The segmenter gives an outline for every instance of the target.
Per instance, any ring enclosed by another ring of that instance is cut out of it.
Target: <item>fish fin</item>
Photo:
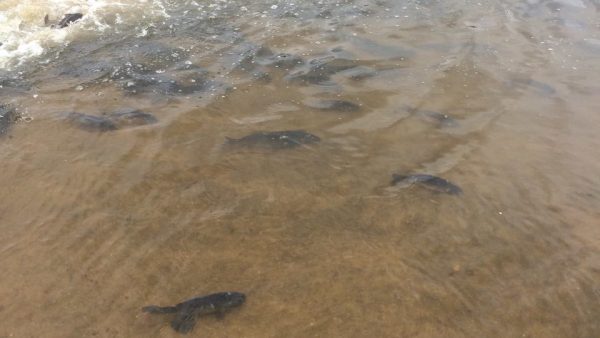
[[[171,321],[171,327],[176,331],[180,333],[188,333],[192,331],[196,323],[197,319],[193,311],[178,311],[176,318]]]
[[[224,308],[220,308],[220,307],[216,309],[215,315],[218,320],[222,320],[224,319],[226,310]]]
[[[147,306],[142,308],[142,311],[147,313],[158,314],[174,313],[178,311],[177,310],[176,307],[163,307],[152,305],[151,306]]]

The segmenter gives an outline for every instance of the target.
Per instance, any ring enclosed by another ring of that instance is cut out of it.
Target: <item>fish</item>
[[[67,13],[69,14],[65,14],[63,18],[58,22],[57,27],[60,28],[64,28],[75,22],[79,20],[83,17],[83,14],[79,13]]]
[[[63,16],[63,18],[56,24],[50,24],[50,20],[48,14],[45,15],[44,20],[44,24],[45,26],[49,26],[52,28],[64,28],[79,20],[83,17],[83,13],[68,13]]]
[[[87,131],[100,132],[112,131],[118,129],[117,125],[110,119],[106,117],[100,116],[89,115],[75,112],[67,113],[67,120],[76,126]]]
[[[438,124],[438,127],[445,128],[449,128],[458,127],[459,125],[458,121],[450,115],[436,111],[418,109],[413,107],[405,106],[406,111],[419,117],[425,120]]]
[[[232,145],[237,145],[245,147],[261,147],[275,149],[288,149],[297,147],[303,145],[318,143],[321,139],[317,136],[309,133],[303,130],[287,130],[285,131],[259,132],[248,135],[239,139],[227,138],[227,144]]]
[[[306,84],[326,84],[331,80],[331,76],[343,71],[355,68],[362,64],[358,61],[349,59],[337,58],[333,56],[325,57],[311,60],[308,65],[308,68],[294,73],[287,76],[287,79],[293,82],[298,82]]]
[[[392,180],[391,185],[402,188],[408,187],[414,184],[418,184],[435,191],[444,193],[452,195],[460,195],[463,193],[462,189],[458,186],[445,179],[436,176],[425,174],[402,175],[398,174],[392,174]]]
[[[422,110],[423,111],[418,111],[418,115],[428,120],[438,123],[439,127],[445,128],[448,127],[458,127],[459,125],[456,119],[447,114],[442,113],[434,111]]]
[[[124,110],[118,111],[107,114],[106,116],[117,125],[120,127],[126,126],[131,127],[152,124],[159,122],[153,115],[139,110],[126,109]]]
[[[355,112],[360,111],[361,108],[360,105],[350,101],[342,100],[336,100],[333,99],[329,100],[317,100],[315,101],[311,100],[304,102],[307,106],[312,108],[327,111],[350,112]]]
[[[281,53],[270,57],[266,63],[268,65],[274,66],[274,67],[288,70],[300,65],[304,64],[305,61],[299,56],[287,53]]]
[[[529,78],[517,77],[508,82],[507,85],[513,88],[530,88],[535,90],[539,94],[549,97],[555,95],[557,91],[554,87],[546,83]]]
[[[374,69],[369,67],[363,66],[359,66],[355,68],[353,68],[343,72],[343,75],[354,81],[358,81],[373,77],[377,75],[377,71]]]
[[[143,312],[154,314],[175,314],[175,318],[171,322],[171,327],[176,331],[180,333],[188,333],[192,331],[199,316],[205,315],[214,314],[219,318],[223,316],[226,311],[242,305],[245,301],[246,297],[243,293],[237,292],[220,292],[204,296],[200,296],[184,301],[173,306],[167,306],[163,307],[154,305],[146,306],[142,308]]]
[[[75,112],[67,113],[66,119],[73,124],[81,129],[94,132],[103,132],[112,131],[124,128],[153,124],[159,121],[151,114],[139,110],[129,109],[124,109],[99,116],[91,115]]]
[[[14,123],[18,120],[20,116],[12,106],[0,104],[0,135],[3,135],[7,133]]]

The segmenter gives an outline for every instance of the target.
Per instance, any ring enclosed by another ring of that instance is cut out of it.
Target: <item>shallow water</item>
[[[221,291],[238,291],[246,293],[248,302],[221,319],[202,317],[190,337],[595,337],[600,335],[600,228],[599,91],[599,2],[586,0],[534,1],[297,1],[215,1],[0,1],[0,6],[0,103],[15,107],[20,117],[0,138],[0,268],[0,337],[176,337],[167,318],[141,313],[142,305],[172,305],[190,297]],[[79,128],[66,118],[70,112],[101,116],[124,109],[136,109],[153,114],[159,122],[99,133]],[[316,135],[322,141],[288,149],[229,147],[226,140],[259,132],[301,129]],[[442,177],[462,188],[462,196],[447,195],[418,186],[390,187],[393,174],[425,173]],[[42,25],[45,13],[55,20],[77,9],[85,18],[62,31]],[[322,109],[332,99],[354,109]]]

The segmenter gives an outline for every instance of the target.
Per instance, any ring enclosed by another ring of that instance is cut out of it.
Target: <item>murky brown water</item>
[[[191,297],[221,291],[239,291],[247,294],[247,303],[220,319],[201,317],[191,337],[600,337],[600,139],[597,135],[600,124],[600,58],[599,2],[584,0],[538,1],[509,0],[500,2],[377,1],[237,3],[160,4],[171,11],[168,19],[135,22],[136,30],[94,31],[94,22],[119,27],[114,14],[67,28],[69,43],[50,45],[44,55],[23,61],[5,56],[0,102],[14,106],[22,117],[0,140],[0,337],[176,337],[167,317],[141,313],[141,306],[152,304],[170,305]],[[97,116],[126,107],[151,112],[160,123],[108,132],[89,132],[66,122],[65,113],[74,111]],[[291,149],[238,149],[225,146],[227,137],[239,138],[254,132],[303,129],[320,137],[321,142]],[[444,177],[463,188],[459,197],[417,187],[389,189],[392,173],[426,173]],[[320,100],[345,100],[360,105],[357,111],[319,110]],[[298,61],[273,63],[277,53]],[[28,39],[55,33],[34,33]]]

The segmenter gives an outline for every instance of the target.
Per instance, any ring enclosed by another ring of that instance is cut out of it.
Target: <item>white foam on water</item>
[[[67,45],[71,42],[80,39],[93,39],[108,33],[142,33],[146,27],[142,24],[163,20],[169,16],[163,2],[159,0],[1,0],[0,6],[0,69],[11,69],[18,66],[31,59],[43,55],[48,49]],[[58,29],[44,25],[44,15],[48,15],[51,23],[56,23],[67,13],[81,13],[85,16],[79,21],[66,28]]]

